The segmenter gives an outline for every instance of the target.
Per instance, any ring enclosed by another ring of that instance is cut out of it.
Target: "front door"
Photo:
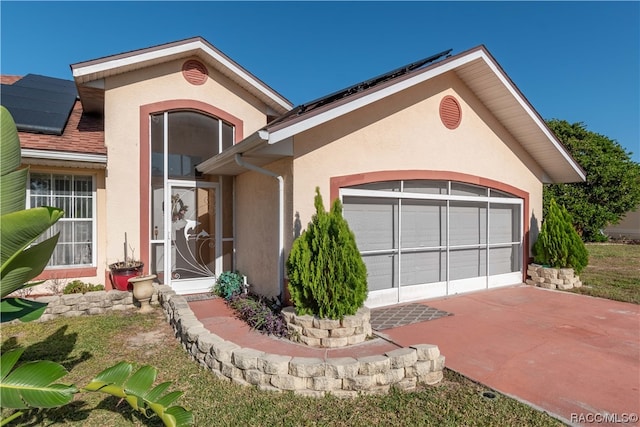
[[[206,292],[212,287],[215,282],[216,272],[220,271],[222,261],[219,234],[219,192],[216,183],[168,181],[168,194],[165,200],[165,206],[169,205],[170,209],[165,209],[165,221],[167,233],[165,244],[165,260],[164,271],[170,272],[164,281],[179,294],[186,294]]]

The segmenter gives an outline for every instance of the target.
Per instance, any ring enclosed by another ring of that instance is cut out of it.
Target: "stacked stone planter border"
[[[102,291],[88,292],[85,294],[68,294],[57,296],[47,296],[32,298],[36,301],[49,304],[38,321],[48,321],[60,317],[76,317],[86,315],[92,315],[103,314],[114,311],[121,311],[139,308],[139,303],[136,302],[131,292],[127,291],[112,290],[110,291]],[[158,296],[156,291],[150,300],[152,305],[158,305]]]
[[[292,307],[285,307],[282,311],[284,318],[287,323],[287,327],[294,341],[313,347],[335,348],[348,346],[364,342],[372,333],[370,321],[370,310],[366,307],[361,307],[355,315],[345,316],[342,320],[324,319],[308,315],[299,316],[295,314],[295,309]]]
[[[243,348],[212,333],[196,318],[185,298],[176,294],[168,285],[154,285],[155,292],[151,303],[161,306],[169,323],[183,347],[197,363],[210,370],[221,379],[243,385],[252,385],[264,390],[280,392],[290,390],[297,394],[319,397],[329,393],[339,397],[355,397],[361,394],[372,394],[387,393],[392,386],[404,390],[413,390],[420,384],[434,385],[442,381],[445,359],[436,345],[420,344],[391,351],[384,354],[355,358],[351,357],[323,358],[297,357],[266,353],[252,348]],[[107,292],[103,291],[57,296],[34,298],[49,304],[40,321],[45,321],[60,317],[72,317],[135,309],[134,299],[131,292],[114,290]]]
[[[357,358],[348,357],[328,358],[296,357],[267,353],[251,348],[243,348],[212,333],[196,318],[184,297],[178,295],[167,285],[158,286],[160,303],[183,348],[201,365],[209,369],[221,379],[243,385],[252,385],[264,390],[280,392],[288,391],[307,396],[321,397],[328,393],[341,397],[355,397],[361,394],[376,394],[388,392],[392,386],[404,390],[413,390],[420,384],[434,385],[442,380],[445,359],[436,345],[422,344],[397,349],[384,354]]]
[[[527,271],[528,278],[526,281],[527,284],[541,287],[549,289],[557,289],[566,290],[581,287],[582,283],[572,268],[556,268],[546,267],[536,264],[529,264]]]

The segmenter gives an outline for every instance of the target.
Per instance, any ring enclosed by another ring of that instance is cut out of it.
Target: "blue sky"
[[[239,2],[14,2],[2,0],[0,4],[1,24],[1,73],[20,75],[31,73],[71,79],[70,64],[196,36],[203,37],[296,105],[309,101],[411,62],[450,48],[456,54],[483,43],[544,119],[556,118],[584,123],[588,129],[616,140],[640,163],[640,2]]]

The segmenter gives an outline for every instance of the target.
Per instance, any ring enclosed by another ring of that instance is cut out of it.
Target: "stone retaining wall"
[[[221,379],[244,385],[253,385],[263,390],[280,392],[290,390],[298,394],[320,397],[327,393],[342,397],[354,397],[360,394],[387,393],[392,386],[405,390],[413,390],[420,384],[434,385],[442,380],[445,359],[436,345],[422,344],[401,348],[379,355],[360,357],[319,358],[297,357],[272,354],[249,348],[243,348],[212,333],[196,318],[185,298],[176,294],[168,285],[153,285],[156,291],[151,299],[154,305],[160,304],[168,321],[174,330],[184,349],[200,364],[209,369]],[[36,301],[49,303],[40,321],[46,321],[61,317],[73,317],[133,309],[138,308],[131,292],[113,290],[34,298]]]
[[[309,315],[297,316],[293,307],[285,307],[282,311],[288,330],[291,335],[293,340],[312,347],[337,348],[362,343],[372,334],[372,330],[370,322],[370,312],[369,308],[365,307],[360,308],[356,314],[351,316],[345,316],[342,320],[322,319]]]
[[[549,289],[556,289],[567,290],[576,287],[581,287],[582,283],[572,268],[554,268],[546,267],[536,264],[529,264],[527,271],[528,278],[526,281],[527,284],[541,287]]]
[[[387,393],[392,386],[405,390],[413,390],[420,384],[436,384],[442,380],[445,360],[436,345],[422,344],[394,350],[384,354],[357,358],[347,357],[320,359],[322,358],[294,357],[267,353],[249,348],[243,348],[212,333],[196,318],[185,298],[176,294],[168,285],[158,286],[159,302],[184,349],[200,364],[209,369],[221,379],[243,385],[252,385],[264,390],[279,392],[289,390],[298,394],[319,397],[327,393],[342,397],[354,397],[360,394]]]
[[[85,294],[68,294],[57,296],[47,296],[32,298],[38,302],[47,303],[48,305],[39,321],[48,321],[60,317],[74,317],[88,315],[104,314],[113,311],[121,311],[139,308],[139,303],[135,302],[132,293],[128,291],[111,290],[111,291],[102,291],[88,292]],[[152,298],[151,303],[157,305],[158,303],[158,296],[156,292]]]

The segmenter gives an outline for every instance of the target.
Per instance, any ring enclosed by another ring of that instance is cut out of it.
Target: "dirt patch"
[[[156,311],[149,315],[154,317],[151,326],[147,321],[144,326],[144,330],[129,329],[120,336],[125,347],[139,352],[140,350],[145,355],[151,355],[161,350],[166,343],[175,340],[174,334],[172,329],[166,322],[160,309],[156,309]]]

